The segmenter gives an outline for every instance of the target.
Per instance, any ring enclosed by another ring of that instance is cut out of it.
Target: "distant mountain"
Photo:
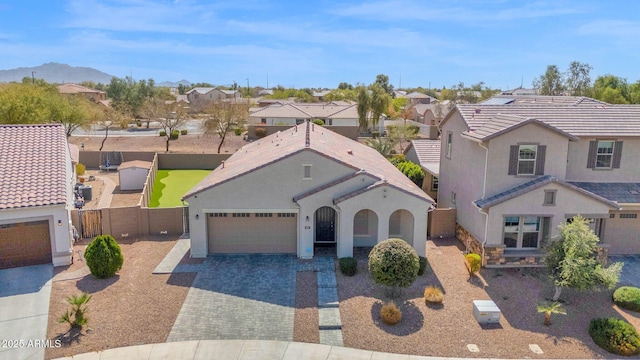
[[[176,88],[179,86],[177,85],[191,86],[191,83],[188,81],[184,79],[177,82],[163,81],[165,82],[157,83],[156,86],[161,87],[165,87]]]
[[[95,83],[99,83],[106,84],[110,83],[113,76],[92,68],[84,67],[74,67],[64,64],[51,62],[40,66],[32,67],[24,67],[8,70],[0,70],[0,82],[21,82],[24,77],[32,78],[32,73],[35,78],[42,79],[49,83],[80,83],[84,81],[91,81]]]

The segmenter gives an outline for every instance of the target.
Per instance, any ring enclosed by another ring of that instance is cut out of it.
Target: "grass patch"
[[[181,197],[208,175],[212,170],[158,170],[149,206],[151,208],[165,208],[182,206]]]

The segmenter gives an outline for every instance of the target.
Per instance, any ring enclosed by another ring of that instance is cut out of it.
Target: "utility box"
[[[473,312],[475,317],[479,324],[486,324],[499,323],[501,311],[492,300],[473,300]]]

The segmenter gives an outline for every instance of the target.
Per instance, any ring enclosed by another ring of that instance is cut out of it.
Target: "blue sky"
[[[626,78],[630,82],[640,81],[640,2],[568,0],[534,1],[468,0],[464,1],[434,0],[339,1],[333,0],[305,1],[234,0],[220,1],[181,0],[162,1],[142,0],[82,0],[42,1],[0,1],[0,70],[53,62],[92,67],[118,77],[133,75],[135,80],[153,78],[156,82],[186,80],[223,85],[236,81],[239,85],[268,86],[335,88],[341,82],[370,84],[379,73],[387,74],[395,87],[448,87],[463,81],[467,86],[481,81],[494,88],[530,87],[533,79],[544,72],[547,65],[554,64],[564,71],[574,59],[593,66],[592,77],[609,73]]]

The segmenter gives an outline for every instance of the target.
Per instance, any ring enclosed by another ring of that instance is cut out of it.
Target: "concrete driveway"
[[[0,359],[44,359],[49,307],[53,269],[52,265],[33,266],[0,270],[0,342]]]
[[[640,255],[610,255],[609,258],[610,262],[623,262],[624,264],[619,284],[621,286],[625,285],[630,286],[640,287]]]
[[[220,340],[235,339],[272,340],[291,341],[293,336],[295,297],[296,259],[295,255],[215,255],[207,258],[200,269],[189,292],[168,338],[168,342],[178,341],[215,339]]]

